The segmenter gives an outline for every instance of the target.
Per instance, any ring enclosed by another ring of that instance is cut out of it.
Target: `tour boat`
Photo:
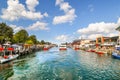
[[[120,55],[117,53],[113,52],[112,55],[113,58],[120,59]]]
[[[60,45],[59,48],[59,50],[67,50],[67,46],[65,45]]]
[[[17,58],[19,55],[17,54],[13,55],[5,56],[4,57],[0,59],[0,63],[4,63],[12,60]]]

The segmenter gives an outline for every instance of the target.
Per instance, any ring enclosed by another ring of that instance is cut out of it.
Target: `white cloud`
[[[68,36],[66,35],[60,35],[56,37],[56,40],[63,41],[67,41],[68,40]]]
[[[60,6],[60,10],[63,10],[65,14],[66,15],[56,16],[55,16],[53,20],[53,24],[59,24],[69,22],[71,23],[75,18],[76,17],[75,13],[75,9],[74,9],[70,6],[68,2],[64,2],[64,0],[56,0],[56,5]]]
[[[8,25],[14,30],[15,33],[21,30],[21,29],[25,29],[21,26],[18,26],[14,25],[10,24],[12,25]]]
[[[46,17],[50,16],[45,12],[43,15]]]
[[[118,23],[104,23],[106,22],[92,23],[88,25],[89,26],[81,29],[80,29],[77,31],[81,36],[85,36],[85,38],[92,39],[94,39],[99,36],[109,36],[107,37],[117,36],[118,34],[119,33],[115,30],[120,24],[120,17],[117,22]]]
[[[42,15],[41,12],[37,12],[35,11],[35,7],[39,4],[38,0],[26,0],[26,6],[20,3],[19,0],[8,0],[7,3],[8,7],[6,9],[2,9],[2,13],[1,18],[7,20],[11,21],[18,20],[20,18],[35,19],[42,19],[42,18],[47,16],[45,15],[43,15],[48,13],[45,13]],[[26,7],[27,5],[27,9]]]
[[[37,22],[33,24],[26,28],[28,30],[49,30],[49,28],[47,28],[47,23],[37,21]]]
[[[65,42],[70,42],[78,38],[73,35],[68,34],[70,35],[61,34],[63,35],[57,35],[59,36],[55,37],[55,40],[58,40],[56,42],[60,41],[58,42],[62,43]]]
[[[37,0],[26,0],[27,8],[31,11],[35,11],[35,7],[39,4],[39,1]]]
[[[96,39],[96,37],[101,37],[103,35],[101,34],[92,34],[88,36],[88,39]]]

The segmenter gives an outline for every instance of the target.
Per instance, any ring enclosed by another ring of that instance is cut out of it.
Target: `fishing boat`
[[[59,48],[59,50],[67,50],[67,46],[65,45],[60,45]]]

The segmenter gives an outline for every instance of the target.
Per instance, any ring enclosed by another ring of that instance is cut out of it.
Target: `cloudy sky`
[[[120,25],[120,0],[3,0],[1,1],[0,2],[0,22],[4,22],[6,23],[14,29],[14,32],[16,32],[22,29],[26,29],[30,35],[34,34],[37,36],[38,40],[43,40],[57,43],[64,42],[68,41],[69,42],[75,39],[82,38],[90,39],[94,39],[98,36],[114,36],[118,35],[118,32],[114,29]]]

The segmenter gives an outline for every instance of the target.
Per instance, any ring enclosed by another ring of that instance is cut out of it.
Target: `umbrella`
[[[2,44],[5,46],[9,46],[11,44],[5,43],[7,44]]]
[[[13,43],[12,47],[18,47],[20,45],[14,44]]]

